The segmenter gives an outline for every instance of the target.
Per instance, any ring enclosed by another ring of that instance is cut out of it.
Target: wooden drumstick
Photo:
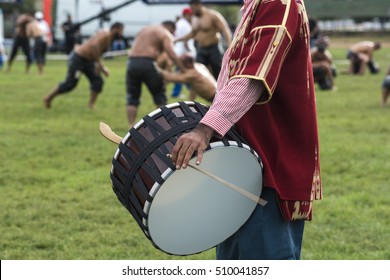
[[[222,184],[236,191],[250,199],[262,206],[265,206],[267,203],[267,201],[249,192],[244,189],[233,184],[209,172],[191,164],[188,164],[188,166],[208,176]]]
[[[99,127],[100,133],[107,139],[117,144],[119,144],[122,140],[122,138],[113,132],[109,126],[106,123],[100,122]]]
[[[252,200],[260,205],[265,206],[268,202],[261,198],[256,196],[242,188],[235,185],[209,172],[191,164],[188,164],[188,166],[207,176],[228,187],[234,190]],[[122,140],[122,138],[113,132],[110,127],[106,124],[102,122],[100,122],[99,129],[101,134],[107,139],[117,144],[119,144]],[[172,157],[169,153],[167,156],[171,158]]]
[[[249,192],[244,189],[233,184],[205,170],[193,165],[189,163],[188,162],[188,166],[211,178],[220,183],[236,191],[250,199],[259,204],[263,206],[267,205],[267,201]],[[167,156],[171,158],[172,157],[169,153]]]

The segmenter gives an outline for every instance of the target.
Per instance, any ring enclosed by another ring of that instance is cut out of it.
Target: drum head
[[[202,252],[215,246],[229,237],[234,233],[247,221],[257,204],[245,196],[200,172],[189,167],[170,173],[164,184],[151,190],[155,196],[152,203],[145,206],[145,213],[149,211],[147,223],[151,240],[162,250],[173,255],[188,255]],[[235,146],[225,146],[221,147],[215,147],[205,152],[203,160],[199,167],[259,197],[262,189],[262,167],[257,157],[248,149]],[[195,165],[195,157],[190,163]]]

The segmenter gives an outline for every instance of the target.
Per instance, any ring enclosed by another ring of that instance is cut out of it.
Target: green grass
[[[10,74],[0,73],[0,259],[215,259],[214,249],[196,255],[185,257],[170,256],[154,248],[144,235],[131,216],[118,201],[112,190],[109,175],[112,157],[117,147],[103,138],[98,131],[99,121],[105,121],[118,135],[125,135],[127,128],[125,109],[125,77],[126,59],[117,59],[106,61],[112,75],[106,79],[104,91],[98,99],[95,111],[87,108],[89,97],[87,80],[83,78],[77,88],[67,96],[61,96],[54,100],[52,110],[43,109],[42,99],[65,75],[66,61],[49,61],[43,76],[38,76],[34,67],[29,75],[24,75],[24,62],[16,61]],[[389,62],[390,49],[386,48],[376,53],[376,59],[382,68],[381,74],[358,77],[339,75],[336,80],[338,90],[334,92],[317,91],[318,117],[321,146],[321,163],[324,193],[324,200],[315,203],[313,222],[307,223],[302,254],[304,259],[390,259],[390,196],[389,187],[390,153],[389,130],[390,108],[380,108],[380,86]],[[144,90],[139,114],[140,118],[154,109],[150,95]],[[345,48],[332,48],[339,72],[347,67],[344,60]]]

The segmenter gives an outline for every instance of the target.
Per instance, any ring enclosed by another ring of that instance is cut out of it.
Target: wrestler
[[[350,61],[350,65],[349,68],[348,73],[354,75],[354,74],[363,75],[365,72],[368,65],[370,73],[375,74],[379,72],[379,68],[376,64],[373,59],[373,55],[374,51],[381,49],[381,42],[362,41],[352,45],[348,51],[347,57]]]
[[[50,108],[53,99],[59,95],[73,90],[79,82],[80,74],[84,73],[87,77],[90,83],[90,96],[89,107],[93,109],[98,95],[102,90],[104,81],[100,73],[101,71],[107,78],[109,75],[109,70],[105,67],[101,61],[101,55],[109,49],[113,40],[123,36],[123,23],[116,22],[111,27],[109,31],[101,31],[84,43],[84,44],[76,46],[74,52],[70,54],[68,62],[68,70],[66,79],[52,90],[51,93],[44,98],[44,104],[46,108]]]
[[[40,26],[40,25],[38,21],[34,19],[28,23],[26,29],[26,36],[34,41],[33,50],[34,57],[36,61],[38,68],[38,70],[39,74],[43,74],[43,70],[45,63],[46,48],[47,46],[45,41],[44,40],[44,32]]]
[[[129,58],[127,66],[126,79],[127,103],[127,108],[126,108],[129,126],[132,127],[136,120],[138,108],[140,104],[141,89],[142,83],[145,83],[153,97],[156,107],[160,107],[166,105],[167,101],[166,93],[166,89],[163,78],[157,69],[157,61],[161,56],[165,52],[169,59],[182,70],[185,70],[175,52],[173,42],[173,34],[175,30],[175,23],[171,21],[166,21],[158,25],[146,26],[137,34],[132,46],[128,53]]]
[[[166,71],[162,69],[160,71],[167,82],[184,83],[188,85],[190,92],[190,100],[194,101],[197,95],[210,102],[213,100],[216,90],[216,86],[217,82],[210,72],[206,66],[200,63],[195,63],[194,58],[189,54],[185,54],[179,57],[187,71],[183,72],[172,72]]]
[[[22,14],[17,17],[15,30],[15,34],[12,49],[8,60],[6,72],[9,73],[11,70],[12,64],[17,54],[18,49],[21,48],[26,58],[26,68],[25,72],[28,73],[32,62],[32,59],[30,53],[30,49],[29,40],[26,33],[26,28],[28,23],[34,19],[31,15],[27,14]]]
[[[222,34],[226,47],[228,48],[232,40],[232,33],[226,21],[220,13],[204,6],[200,0],[190,0],[189,4],[193,13],[196,18],[193,22],[193,29],[189,34],[181,38],[176,39],[175,41],[185,41],[195,37],[197,45],[196,61],[210,67],[214,77],[217,79],[221,68],[222,60],[222,53],[219,46],[220,42],[220,34]]]
[[[325,36],[318,39],[317,40],[314,47],[311,48],[312,70],[313,68],[314,81],[319,85],[322,90],[335,90],[334,84],[334,80],[336,76],[336,69],[333,63],[333,57],[331,53],[327,49],[329,45],[329,39]]]

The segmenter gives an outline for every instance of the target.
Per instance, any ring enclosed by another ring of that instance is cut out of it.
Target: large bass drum
[[[183,169],[176,171],[171,159],[167,157],[180,135],[194,129],[209,108],[197,102],[179,102],[162,107],[149,114],[131,128],[120,144],[114,156],[110,173],[113,189],[119,200],[134,218],[146,236],[155,247],[169,254],[178,255],[190,255],[210,249],[226,239],[238,230],[247,220],[257,205],[255,201],[249,199],[238,192],[227,187],[223,183],[192,168]],[[244,141],[235,130],[231,129],[222,139],[213,138],[204,154],[200,168],[259,197],[262,189],[262,163],[260,158]],[[195,164],[193,158],[189,164]]]

